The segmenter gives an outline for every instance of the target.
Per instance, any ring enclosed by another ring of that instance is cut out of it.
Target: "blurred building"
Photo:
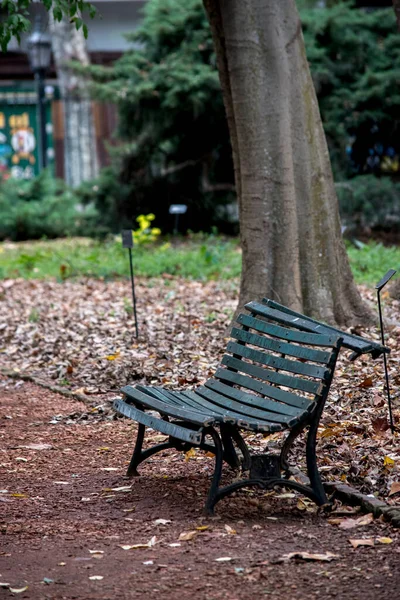
[[[14,38],[10,43],[7,53],[0,53],[0,176],[30,179],[38,173],[40,161],[38,154],[40,146],[37,142],[38,136],[37,97],[34,81],[27,54],[27,40],[30,34],[23,34],[20,45]],[[133,32],[140,22],[144,0],[92,0],[98,11],[97,17],[89,22],[89,32],[87,46],[92,64],[111,65],[129,46],[124,34]],[[57,85],[57,75],[53,61],[45,77],[47,162],[57,176],[62,178],[64,174],[64,133],[62,104]],[[114,105],[93,102],[93,107],[96,135],[97,150],[100,166],[108,165],[109,159],[106,147],[116,127],[116,109]],[[38,14],[42,14],[42,24],[48,24],[48,16],[41,2],[35,2],[31,7],[32,23]]]

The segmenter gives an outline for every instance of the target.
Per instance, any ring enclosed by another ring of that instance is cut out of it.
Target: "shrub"
[[[73,192],[67,189],[62,182],[53,178],[47,171],[43,171],[38,177],[30,181],[20,181],[12,179],[0,182],[0,239],[9,239],[15,241],[30,239],[39,239],[43,237],[52,238],[74,235],[94,235],[96,231],[97,212],[92,205],[87,206],[79,205]]]
[[[360,230],[379,228],[400,230],[400,184],[386,177],[376,177],[372,175],[364,175],[336,185],[343,224],[353,229]]]

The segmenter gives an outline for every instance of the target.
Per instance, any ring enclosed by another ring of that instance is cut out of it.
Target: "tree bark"
[[[353,280],[341,234],[341,227],[329,156],[316,97],[307,61],[299,16],[294,0],[204,0],[213,35],[232,145],[239,210],[243,262],[239,306],[243,306],[247,301],[266,296],[308,315],[342,326],[370,318],[370,313],[363,303]]]
[[[399,32],[400,32],[400,0],[393,0],[393,5],[397,21],[397,24]]]
[[[96,177],[98,173],[98,161],[96,147],[96,140],[91,99],[86,81],[72,70],[68,63],[74,59],[83,65],[89,65],[89,59],[82,29],[76,30],[75,25],[70,23],[65,16],[60,23],[56,21],[50,11],[50,27],[52,35],[52,45],[64,111],[64,151],[65,179],[67,183],[73,187],[79,186],[82,182]]]

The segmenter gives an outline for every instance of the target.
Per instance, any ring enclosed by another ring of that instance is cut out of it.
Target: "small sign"
[[[185,214],[187,211],[187,205],[183,204],[174,204],[169,206],[169,213],[172,214]]]
[[[132,230],[123,230],[122,233],[122,244],[124,248],[133,248],[133,239]]]

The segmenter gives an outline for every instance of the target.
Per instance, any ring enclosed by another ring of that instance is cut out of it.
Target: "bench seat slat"
[[[328,369],[315,365],[306,363],[302,363],[298,361],[290,360],[274,356],[233,342],[229,342],[226,350],[236,356],[240,356],[268,366],[273,368],[280,369],[293,373],[323,379]]]
[[[330,352],[326,352],[314,349],[304,346],[295,345],[265,337],[240,329],[234,327],[231,333],[231,337],[240,341],[263,348],[264,349],[298,358],[324,364],[328,363],[330,356]]]
[[[259,431],[279,431],[283,429],[283,426],[263,419],[254,420],[241,413],[230,410],[224,405],[219,405],[214,402],[209,400],[195,392],[191,390],[173,391],[167,391],[163,388],[157,387],[149,387],[145,389],[149,393],[157,393],[164,394],[169,399],[173,399],[181,403],[184,402],[194,408],[202,411],[213,416],[217,421],[227,423],[234,425],[244,426],[248,429]],[[220,402],[224,403],[226,399],[222,397]]]
[[[233,372],[227,369],[218,368],[215,374],[215,378],[225,382],[229,382],[259,393],[267,397],[290,406],[302,409],[307,409],[313,401],[303,396],[292,393],[264,383],[250,377]],[[266,408],[268,408],[268,401],[260,398],[259,403]],[[291,411],[286,414],[293,414]],[[207,387],[207,382],[205,384]]]
[[[301,391],[317,394],[321,391],[321,382],[310,380],[285,374],[281,372],[277,372],[267,368],[261,367],[226,354],[222,358],[222,364],[237,371],[250,375],[259,379]]]
[[[253,407],[246,403],[246,394],[230,386],[225,385],[217,381],[209,380],[207,387],[201,386],[196,389],[196,393],[222,406],[232,410],[240,414],[256,419],[284,424],[291,427],[297,420],[297,416],[293,416],[265,410]],[[299,410],[298,414],[303,414],[307,411]]]
[[[204,406],[213,406],[214,410],[218,410],[223,417],[225,422],[236,424],[237,426],[256,431],[267,432],[272,432],[281,431],[287,427],[285,425],[260,419],[255,420],[248,416],[228,409],[224,406],[219,406],[213,401],[206,399],[211,397],[211,391],[204,388],[201,396],[197,388],[196,392],[189,390],[181,392],[186,396],[200,405],[204,403]],[[210,391],[210,395],[206,394]]]
[[[146,413],[127,403],[120,399],[114,401],[113,408],[127,417],[128,417],[146,426],[150,427],[167,435],[170,435],[184,441],[200,445],[201,441],[201,433],[179,425],[162,420]]]
[[[230,410],[226,406],[226,399],[221,395],[221,403],[217,404],[190,390],[174,391],[163,388],[158,387],[149,387],[145,388],[147,393],[155,395],[160,399],[163,399],[167,406],[172,402],[176,402],[181,406],[185,406],[191,409],[198,410],[205,414],[211,416],[218,422],[229,423],[235,425],[245,422],[247,428],[262,431],[274,431],[281,430],[283,427],[273,423],[266,419],[253,420],[245,414],[234,410]]]
[[[139,404],[146,406],[151,409],[157,410],[160,414],[165,415],[172,416],[200,425],[209,426],[216,420],[207,415],[205,415],[198,411],[186,409],[187,408],[178,408],[177,406],[173,406],[148,395],[130,386],[125,386],[121,391],[130,399]]]
[[[296,416],[307,408],[303,406],[300,407],[286,404],[251,394],[216,379],[211,378],[204,383],[205,387],[217,391],[227,397],[238,401],[250,407],[254,407],[255,409],[266,410],[278,414],[290,416]]]
[[[285,340],[291,342],[307,344],[314,346],[329,347],[333,346],[338,336],[330,336],[326,335],[309,333],[301,331],[290,329],[264,321],[252,316],[241,313],[237,318],[236,321],[245,327],[249,327],[258,331],[272,336],[273,337]]]

